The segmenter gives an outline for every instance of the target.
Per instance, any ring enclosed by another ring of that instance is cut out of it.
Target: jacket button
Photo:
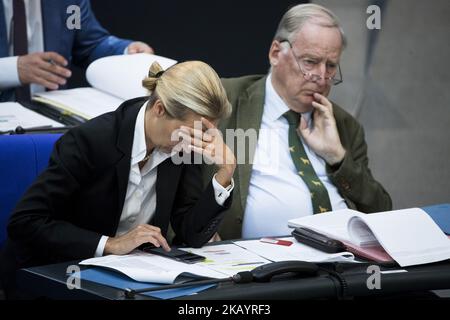
[[[351,189],[350,185],[347,181],[343,180],[341,183],[341,186],[345,191],[349,191]]]
[[[237,219],[236,217],[236,220],[238,224],[242,224],[243,220],[242,217],[238,217]]]

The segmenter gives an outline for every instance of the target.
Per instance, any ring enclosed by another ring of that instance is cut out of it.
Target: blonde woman
[[[98,117],[69,131],[56,143],[47,169],[37,179],[18,204],[8,224],[8,251],[13,253],[19,267],[112,254],[127,254],[142,244],[148,243],[171,250],[165,238],[170,223],[179,241],[190,246],[200,247],[214,235],[222,218],[221,212],[228,208],[231,200],[232,178],[236,165],[235,157],[224,143],[220,134],[202,134],[207,129],[214,129],[217,122],[231,113],[231,107],[217,74],[207,64],[195,61],[176,64],[164,72],[158,64],[152,64],[148,78],[144,79],[143,84],[151,93],[149,97],[136,98],[125,102],[115,111]],[[173,149],[179,140],[172,137],[178,131],[176,137],[184,140],[185,152],[196,152],[217,165],[217,173],[207,187],[203,190],[199,164],[175,164],[170,157],[174,155]],[[193,129],[196,120],[204,130]]]

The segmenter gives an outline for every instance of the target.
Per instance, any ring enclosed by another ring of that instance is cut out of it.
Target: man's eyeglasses
[[[306,80],[314,82],[317,82],[323,79],[329,84],[337,85],[343,82],[342,72],[339,64],[327,64],[326,69],[326,73],[328,76],[323,77],[317,74],[312,73],[311,71],[316,68],[319,62],[311,58],[305,58],[301,59],[297,57],[294,53],[292,45],[289,40],[281,40],[280,43],[287,42],[289,45],[293,56],[301,72]]]

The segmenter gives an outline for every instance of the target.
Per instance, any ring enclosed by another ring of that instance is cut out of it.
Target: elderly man
[[[286,235],[290,232],[287,226],[288,219],[334,210],[349,208],[368,213],[392,209],[392,203],[389,195],[373,177],[368,167],[367,147],[362,126],[349,114],[326,98],[332,86],[343,82],[339,61],[346,42],[343,32],[335,15],[326,8],[312,4],[294,6],[283,16],[269,50],[270,72],[265,76],[249,76],[222,80],[233,108],[233,115],[223,123],[221,129],[243,129],[247,134],[249,129],[255,129],[258,134],[257,143],[249,143],[250,150],[235,149],[238,159],[238,168],[235,178],[235,200],[218,233],[223,239]],[[250,154],[244,164],[239,164],[239,157],[242,152]]]

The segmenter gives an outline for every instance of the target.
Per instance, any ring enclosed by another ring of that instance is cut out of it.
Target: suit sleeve
[[[80,259],[93,257],[97,246],[101,237],[98,233],[81,228],[72,223],[76,219],[67,214],[76,194],[80,188],[81,184],[89,178],[89,167],[71,131],[69,131],[56,143],[49,161],[49,166],[38,178],[27,191],[17,206],[8,224],[8,233],[10,238],[18,244],[29,248],[36,252],[47,254],[53,257],[72,259]]]
[[[351,150],[347,152],[342,162],[338,168],[327,167],[330,178],[343,196],[354,202],[358,210],[362,212],[370,213],[374,212],[387,211],[392,209],[392,202],[390,196],[380,183],[374,179],[368,166],[367,146],[364,135],[364,131],[361,125],[357,124],[355,133],[352,139]]]
[[[81,29],[77,31],[74,41],[72,52],[74,64],[81,66],[86,66],[93,61],[106,56],[123,54],[128,45],[133,41],[129,40],[123,39],[111,35],[100,25],[91,9],[89,0],[82,0],[80,3]]]
[[[189,246],[196,247],[200,247],[206,243],[214,234],[217,230],[222,219],[225,211],[229,208],[232,200],[232,193],[222,206],[218,204],[215,198],[214,188],[211,180],[203,191],[202,174],[202,165],[186,165],[177,193],[175,205],[171,218],[171,223],[176,235],[178,242],[180,240]]]

